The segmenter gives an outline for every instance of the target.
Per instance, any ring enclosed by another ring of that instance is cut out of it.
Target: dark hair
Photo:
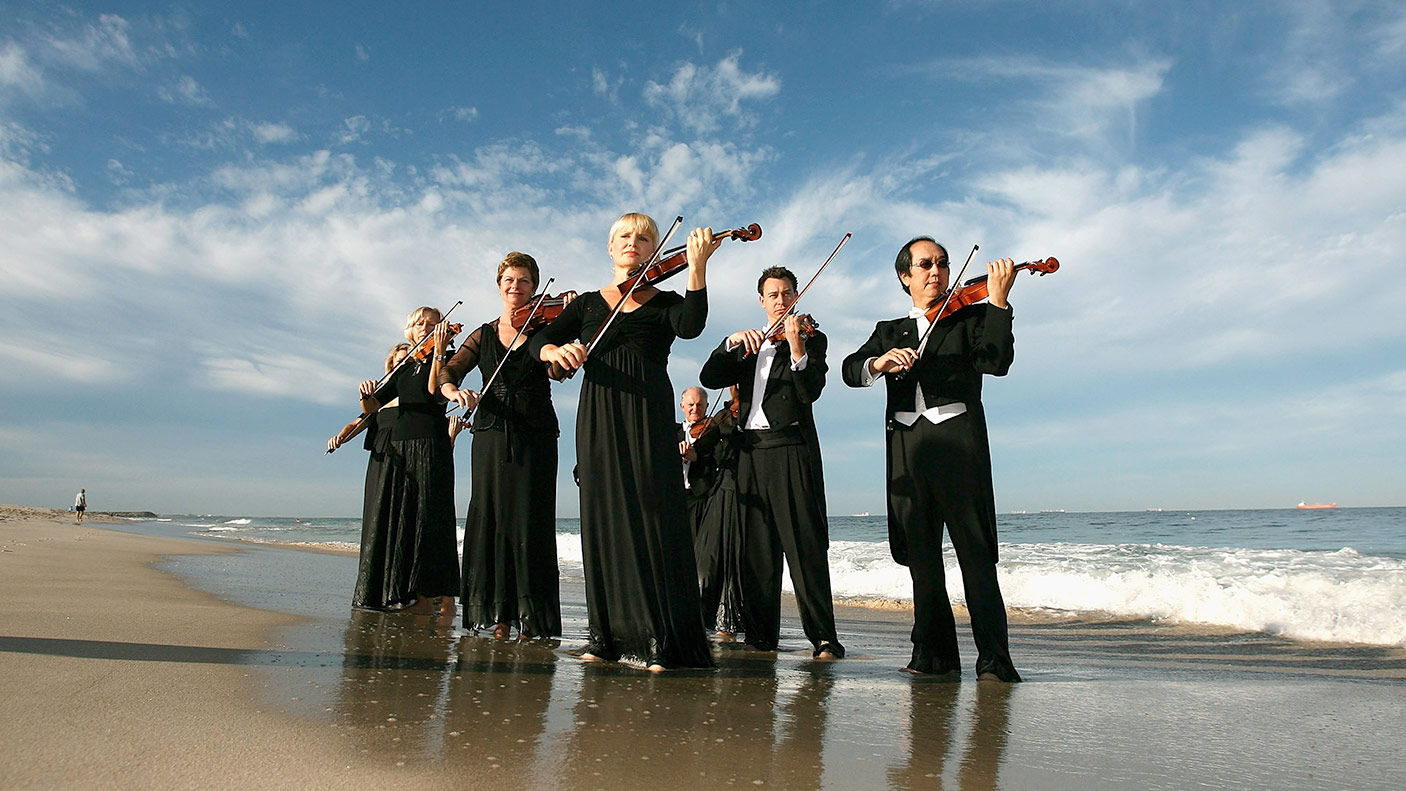
[[[898,254],[895,263],[896,273],[899,277],[899,282],[905,293],[911,293],[909,287],[903,284],[901,276],[910,272],[913,261],[911,247],[918,242],[929,242],[937,245],[944,255],[950,257],[945,246],[929,236],[920,236],[912,239],[905,244]]]
[[[769,279],[784,279],[789,281],[793,291],[798,289],[798,281],[795,275],[787,268],[780,266],[771,266],[763,270],[760,276],[757,284],[757,288],[759,295],[763,293],[764,284]]]

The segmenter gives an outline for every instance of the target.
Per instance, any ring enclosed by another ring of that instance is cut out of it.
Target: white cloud
[[[204,88],[193,78],[187,75],[181,75],[174,85],[158,88],[158,95],[166,102],[186,105],[196,107],[213,107],[214,103]]]
[[[31,63],[25,50],[13,42],[7,42],[0,50],[0,89],[5,92],[0,94],[0,98],[13,90],[33,98],[42,95],[44,88],[44,82],[40,71]]]
[[[109,180],[113,183],[119,185],[127,183],[134,176],[133,172],[117,159],[109,159],[106,168]]]
[[[295,129],[286,123],[277,123],[261,122],[251,124],[252,131],[255,138],[259,143],[267,144],[272,143],[291,143],[297,141],[300,137]]]
[[[1017,123],[1039,130],[1042,135],[1057,135],[1101,147],[1117,141],[1121,145],[1135,143],[1137,134],[1137,105],[1161,93],[1172,62],[1164,58],[1150,58],[1122,67],[1098,67],[1057,63],[1034,58],[1003,57],[999,58],[979,58],[958,62],[940,61],[924,68],[931,73],[977,81],[994,80],[1020,82],[1032,94],[1028,101],[1016,103],[1022,117]]]
[[[113,361],[93,354],[91,345],[69,344],[60,349],[54,347],[52,335],[28,332],[21,328],[10,327],[5,334],[7,339],[0,341],[0,366],[11,371],[24,371],[26,377],[40,377],[44,380],[82,386],[108,386],[129,381],[130,376]]]
[[[623,78],[617,78],[612,81],[609,75],[603,70],[599,68],[592,68],[592,89],[594,93],[607,99],[613,104],[618,103],[619,91],[624,82]]]
[[[470,122],[476,120],[479,115],[478,109],[474,107],[462,106],[457,106],[448,108],[440,113],[440,119],[449,118],[461,122]]]
[[[771,98],[779,94],[782,82],[778,76],[757,72],[747,73],[739,65],[740,53],[733,53],[710,68],[689,62],[682,63],[666,83],[647,82],[642,95],[649,106],[665,110],[684,128],[700,133],[707,133],[719,128],[718,116],[727,116],[746,126],[754,120],[743,109],[743,101],[754,102]]]
[[[88,72],[100,71],[115,64],[130,68],[138,68],[140,60],[130,40],[130,23],[125,19],[115,15],[105,14],[100,16],[96,24],[84,25],[73,38],[50,36],[45,39],[49,53],[48,59],[58,64]]]

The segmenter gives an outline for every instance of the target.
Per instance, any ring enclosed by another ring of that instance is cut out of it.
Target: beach
[[[71,524],[71,517],[0,511],[0,669],[3,673],[0,788],[411,787],[434,781],[475,788],[1022,788],[1401,788],[1406,780],[1397,751],[1406,695],[1406,650],[1391,646],[1297,641],[1256,632],[1125,618],[1015,614],[1011,649],[1026,683],[945,683],[898,672],[907,659],[909,613],[902,608],[837,607],[838,627],[852,657],[833,663],[813,662],[793,611],[784,613],[782,651],[757,653],[737,644],[716,644],[717,670],[650,674],[614,665],[584,665],[572,657],[586,622],[581,588],[563,584],[563,641],[500,642],[427,617],[355,611],[348,604],[356,559],[344,553],[145,535],[127,524]],[[964,659],[974,658],[966,621],[958,619]]]

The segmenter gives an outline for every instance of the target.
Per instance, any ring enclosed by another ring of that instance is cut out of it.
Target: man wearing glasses
[[[1010,658],[1006,613],[996,574],[997,550],[996,517],[986,422],[980,398],[982,374],[1004,376],[1014,357],[1012,312],[1006,299],[1016,274],[1010,258],[988,263],[989,304],[969,305],[934,323],[929,319],[946,298],[950,270],[947,250],[930,237],[918,237],[904,246],[894,262],[898,280],[913,302],[908,316],[879,322],[869,340],[842,363],[842,379],[852,387],[868,387],[881,376],[886,379],[886,413],[889,535],[893,559],[910,569],[914,590],[913,652],[906,671],[961,678],[955,621],[946,590],[941,544],[944,523],[956,551],[978,654],[976,668],[978,679],[1014,682],[1021,680]]]

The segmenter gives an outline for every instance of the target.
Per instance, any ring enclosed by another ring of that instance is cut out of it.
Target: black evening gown
[[[667,373],[668,352],[675,338],[693,338],[702,333],[707,315],[706,290],[697,290],[684,296],[661,290],[636,310],[620,314],[584,365],[577,419],[577,453],[580,483],[582,548],[589,624],[586,651],[607,660],[624,660],[667,667],[709,667],[713,665],[701,618],[697,576],[678,453],[673,388]],[[578,297],[530,342],[534,358],[543,346],[591,338],[610,312],[606,302],[597,291]]]
[[[381,512],[381,498],[380,473],[390,444],[392,427],[398,413],[398,406],[389,406],[374,413],[367,418],[368,426],[364,434],[364,448],[369,452],[369,456],[365,480],[361,539],[357,581],[354,591],[353,605],[357,607],[382,608],[384,604],[380,597],[385,561],[387,532],[383,520],[378,518]]]
[[[485,383],[506,354],[508,358],[489,391],[482,394],[473,416],[472,493],[465,528],[463,559],[463,623],[469,629],[486,629],[500,623],[516,625],[521,634],[537,637],[561,635],[561,624],[555,514],[559,427],[553,407],[546,367],[530,355],[525,345],[509,353],[497,336],[496,322],[489,322],[470,334],[440,374],[440,383],[453,381],[457,386],[470,369],[477,367]]]
[[[743,631],[741,584],[741,572],[743,556],[742,509],[736,492],[737,442],[740,436],[735,432],[731,415],[726,415],[718,429],[717,445],[711,450],[718,466],[706,496],[693,516],[695,530],[694,547],[698,568],[702,614],[705,625],[714,626],[720,632],[735,634]]]
[[[374,495],[368,491],[366,507],[374,506],[373,517],[363,516],[364,543],[355,605],[377,608],[407,606],[420,597],[458,596],[460,581],[455,532],[454,480],[453,457],[443,399],[428,393],[429,364],[410,361],[397,371],[377,393],[378,400],[400,399],[387,448],[376,474]],[[367,518],[374,518],[375,551],[368,555],[365,544]],[[384,421],[378,420],[378,433],[385,431]]]

